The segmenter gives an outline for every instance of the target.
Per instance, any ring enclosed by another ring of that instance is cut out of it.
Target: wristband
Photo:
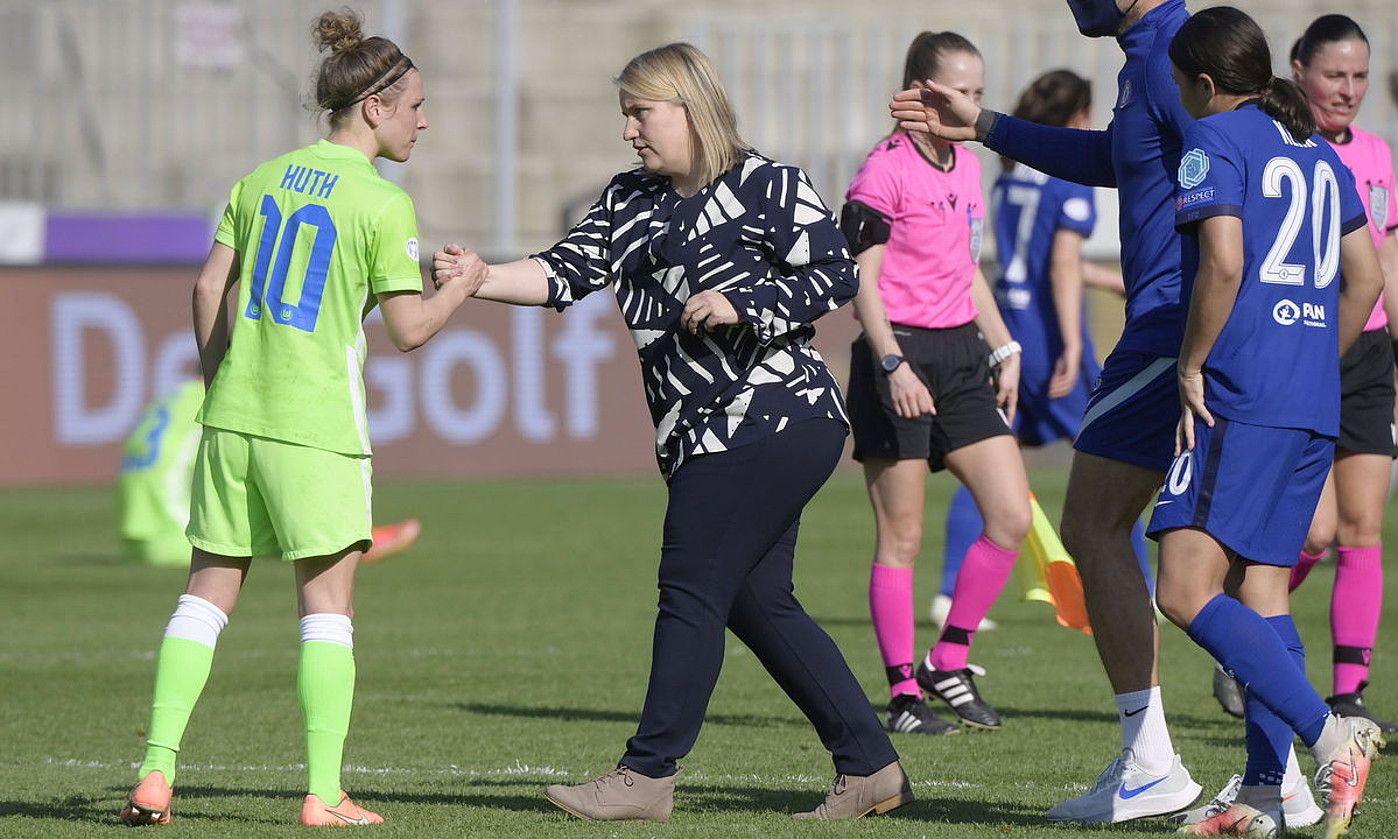
[[[984,142],[986,138],[990,135],[1000,115],[999,113],[987,108],[982,108],[974,126],[977,141]]]
[[[1022,352],[1022,347],[1019,342],[1012,340],[990,353],[988,360],[991,367],[996,367],[1011,356]]]

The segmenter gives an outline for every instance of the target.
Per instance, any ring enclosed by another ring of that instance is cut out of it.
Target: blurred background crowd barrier
[[[306,104],[316,61],[308,26],[328,0],[0,0],[0,104],[8,118],[0,123],[0,277],[8,297],[0,330],[7,431],[0,446],[0,484],[111,480],[120,459],[119,446],[147,401],[195,372],[187,293],[231,184],[258,163],[324,133]],[[549,244],[634,157],[624,142],[612,78],[631,55],[670,40],[690,40],[714,57],[735,101],[744,135],[761,153],[804,166],[832,208],[869,148],[891,128],[885,104],[900,80],[905,45],[920,30],[956,29],[978,45],[987,61],[987,106],[1009,109],[1023,84],[1042,70],[1067,66],[1094,80],[1094,123],[1105,126],[1115,99],[1120,52],[1112,41],[1079,37],[1062,0],[985,0],[979,3],[696,0],[360,0],[368,31],[393,37],[425,72],[430,124],[409,165],[380,167],[415,197],[426,255],[446,240],[461,240],[492,258],[510,258]],[[408,357],[394,354],[373,325],[368,375],[380,474],[490,474],[636,471],[651,468],[651,437],[630,344],[605,294],[568,316],[472,305],[433,343]],[[1262,23],[1272,40],[1279,74],[1291,42],[1317,14],[1343,10],[1365,26],[1373,47],[1372,88],[1359,123],[1398,142],[1398,119],[1389,80],[1398,56],[1398,20],[1392,0],[1347,0],[1342,4],[1277,0],[1236,0]],[[824,322],[821,346],[843,379],[854,323],[845,311]],[[1088,251],[1096,260],[1116,260],[1115,194],[1101,191],[1102,221]],[[1120,321],[1120,305],[1095,298],[1094,325],[1108,341]],[[989,184],[999,169],[993,157],[977,146]]]

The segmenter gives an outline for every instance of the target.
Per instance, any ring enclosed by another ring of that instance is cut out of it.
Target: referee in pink
[[[1001,726],[999,714],[979,696],[968,655],[976,630],[1005,585],[1030,524],[1029,492],[1022,459],[1009,425],[1017,396],[1020,349],[1006,328],[978,264],[984,214],[980,168],[976,157],[960,145],[896,130],[873,149],[848,189],[841,221],[863,278],[854,304],[864,332],[853,344],[848,400],[856,460],[862,462],[877,529],[869,592],[870,610],[891,693],[886,727],[898,733],[946,734],[960,729],[935,715],[923,700],[923,692],[944,702],[964,725],[991,730]],[[967,553],[941,636],[923,659],[914,660],[913,575],[922,535],[926,472],[948,469],[968,487],[984,517],[985,530]],[[954,32],[923,32],[912,41],[905,64],[904,87],[931,79],[978,98],[984,83],[984,62],[973,44]]]

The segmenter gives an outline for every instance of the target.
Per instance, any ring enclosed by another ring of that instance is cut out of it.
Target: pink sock
[[[900,568],[874,563],[871,570],[869,589],[869,606],[875,633],[890,685],[890,695],[895,696],[902,694],[921,695],[914,677],[913,656],[914,643],[913,568]]]
[[[1289,591],[1295,591],[1308,576],[1317,563],[1324,559],[1328,551],[1324,549],[1317,553],[1310,553],[1304,550],[1300,551],[1297,564],[1293,567],[1289,584]]]
[[[951,607],[941,636],[928,655],[931,663],[936,670],[956,670],[967,667],[970,646],[980,622],[987,614],[1007,582],[1017,557],[1017,551],[1007,550],[982,535],[967,552],[954,589]]]
[[[1356,692],[1368,677],[1369,659],[1378,631],[1383,595],[1382,545],[1362,548],[1339,547],[1337,553],[1337,569],[1332,599],[1331,624],[1334,647],[1334,693],[1339,694]]]

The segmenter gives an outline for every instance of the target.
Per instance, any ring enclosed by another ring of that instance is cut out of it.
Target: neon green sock
[[[138,780],[153,771],[161,771],[169,784],[174,785],[176,758],[187,723],[207,681],[212,665],[214,649],[200,642],[178,637],[165,637],[159,649],[146,755],[138,773]]]
[[[352,648],[337,643],[320,641],[307,641],[302,644],[298,675],[298,693],[305,723],[307,746],[308,790],[330,806],[336,806],[340,800],[340,780],[344,742],[349,728],[355,681],[355,665]]]

